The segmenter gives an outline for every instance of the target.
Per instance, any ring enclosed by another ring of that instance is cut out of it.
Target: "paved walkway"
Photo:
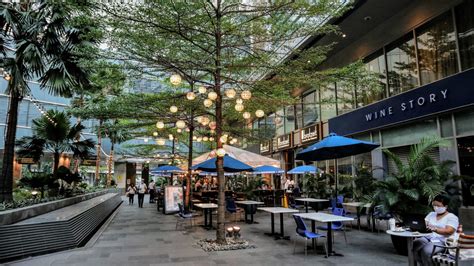
[[[331,257],[327,259],[323,256],[309,251],[307,257],[304,257],[303,240],[298,238],[296,254],[293,255],[293,241],[277,240],[262,234],[270,230],[270,216],[265,213],[257,213],[256,218],[259,224],[249,225],[238,223],[242,228],[242,237],[254,244],[258,248],[236,251],[214,252],[207,253],[195,245],[197,240],[205,238],[214,238],[216,231],[207,231],[198,226],[184,231],[175,231],[175,217],[171,215],[164,215],[157,212],[155,205],[149,203],[146,197],[144,208],[138,209],[136,201],[134,206],[129,206],[127,200],[120,206],[116,215],[94,243],[88,247],[41,256],[11,263],[7,265],[120,265],[258,265],[383,265],[406,265],[408,259],[395,253],[388,235],[354,230],[347,232],[348,244],[344,245],[344,239],[341,233],[336,233],[335,240],[335,250],[345,255],[344,257]],[[294,221],[289,215],[285,220],[285,230],[290,236],[294,234]],[[279,229],[278,220],[275,228]]]

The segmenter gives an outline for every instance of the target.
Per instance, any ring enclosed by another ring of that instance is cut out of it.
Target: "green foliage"
[[[82,177],[77,173],[73,173],[70,169],[64,166],[60,166],[57,171],[57,178],[58,178],[64,181],[70,185],[73,185],[74,183],[78,183],[82,181]]]
[[[243,187],[243,191],[247,199],[251,199],[255,200],[256,198],[256,196],[255,191],[259,189],[265,183],[264,179],[260,176],[256,176],[254,177],[249,179],[248,184]]]
[[[354,178],[354,182],[355,186],[353,191],[354,199],[357,201],[365,201],[367,200],[366,196],[369,195],[373,195],[374,192],[376,188],[376,179],[374,178],[370,169],[366,167],[365,168],[362,162],[360,166],[356,168],[356,175]]]
[[[331,195],[331,190],[328,184],[328,182],[327,175],[321,174],[305,174],[303,178],[303,187],[308,197],[319,198],[329,198]]]
[[[376,189],[373,198],[377,204],[382,204],[384,208],[401,218],[406,214],[414,213],[421,214],[426,214],[430,208],[429,206],[434,197],[444,191],[443,183],[451,176],[451,168],[452,162],[446,161],[439,163],[435,162],[429,155],[430,151],[435,148],[444,145],[444,141],[437,137],[423,138],[421,142],[413,146],[410,151],[407,162],[403,162],[401,158],[388,150],[383,150],[389,159],[393,160],[397,167],[397,172],[392,174],[382,181],[376,182]]]

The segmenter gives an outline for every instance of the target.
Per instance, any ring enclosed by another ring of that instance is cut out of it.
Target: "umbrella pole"
[[[338,194],[338,170],[337,159],[334,159],[335,165],[335,198],[337,198]]]

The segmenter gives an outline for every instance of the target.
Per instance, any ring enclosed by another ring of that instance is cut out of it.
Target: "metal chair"
[[[297,236],[303,237],[305,240],[305,246],[304,244],[305,250],[305,256],[307,256],[307,240],[310,239],[315,239],[316,243],[316,247],[317,245],[317,239],[320,238],[326,237],[326,236],[316,233],[309,231],[306,226],[303,220],[300,216],[296,215],[292,215],[295,221],[297,226],[296,228],[296,232]],[[326,258],[328,257],[327,242],[326,240],[324,246],[326,254]],[[294,249],[293,254],[295,253],[296,247],[296,237],[294,240]]]
[[[345,229],[343,222],[332,222],[331,224],[331,228],[332,232],[337,231],[342,231],[343,233],[346,245],[347,245],[347,239]],[[344,216],[344,209],[342,208],[335,208],[332,212],[332,214],[340,216]],[[328,226],[324,225],[325,226],[318,226],[317,229],[320,230],[328,230]],[[332,237],[333,241],[334,244],[334,237]]]
[[[388,220],[394,217],[393,216],[391,213],[387,212],[385,212],[383,206],[381,205],[377,205],[379,206],[375,206],[372,212],[372,221],[373,223],[372,228],[372,232],[373,232],[376,226],[376,220],[378,221],[385,220],[387,224],[387,229],[388,227]],[[380,232],[380,228],[377,228],[377,232],[379,233]]]
[[[446,245],[434,245],[433,250],[431,256],[434,265],[452,265],[456,266],[469,261],[474,264],[474,235],[470,235],[460,234],[457,243],[454,243],[453,239],[449,238],[447,239],[452,241],[451,242],[447,241]],[[445,248],[445,251],[437,254],[434,253],[437,247]],[[468,265],[468,263],[465,264]]]
[[[193,227],[194,223],[194,217],[192,213],[185,213],[184,209],[181,203],[178,203],[179,211],[176,215],[176,217],[177,217],[175,230],[178,230],[178,227],[184,228],[185,224],[189,221],[191,227]]]

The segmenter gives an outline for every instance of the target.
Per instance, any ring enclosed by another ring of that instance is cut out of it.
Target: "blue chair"
[[[226,209],[229,213],[234,214],[234,222],[237,222],[237,213],[241,213],[239,212],[239,208],[237,207],[233,198],[230,197],[226,199]]]
[[[387,229],[388,227],[388,220],[394,217],[393,216],[391,213],[387,212],[385,212],[383,206],[381,205],[377,205],[379,206],[375,206],[372,212],[372,221],[373,223],[372,228],[372,232],[373,232],[376,226],[375,222],[376,220],[378,221],[385,220],[387,224]],[[380,230],[378,227],[377,230],[378,234],[380,231]]]
[[[288,198],[290,207],[294,209],[298,209],[302,207],[302,205],[298,205],[296,202],[294,197],[293,196],[289,196]]]
[[[333,232],[336,231],[342,231],[344,236],[345,242],[347,245],[347,239],[345,230],[343,222],[332,222],[331,225],[331,229]],[[340,216],[344,216],[345,214],[345,212],[343,208],[335,208],[334,210],[333,208],[332,214]],[[318,226],[317,229],[319,230],[323,230],[327,231],[328,230],[328,226],[324,225],[325,226]],[[334,235],[332,238],[334,243]]]
[[[296,215],[292,215],[296,223],[296,232],[297,236],[302,236],[305,240],[305,246],[304,244],[305,250],[305,256],[307,256],[307,240],[309,239],[313,239],[318,240],[316,239],[325,237],[326,236],[320,234],[309,231],[306,226],[303,220],[300,216]],[[327,245],[327,241],[325,241],[325,245],[324,246],[326,254],[326,259],[328,256]],[[294,239],[294,250],[293,254],[295,253],[296,245],[296,239]],[[316,243],[317,246],[317,241]]]
[[[178,203],[179,211],[176,215],[177,218],[175,230],[178,230],[178,226],[184,228],[185,225],[188,220],[189,220],[191,228],[194,224],[194,215],[191,213],[186,213],[181,203]]]

